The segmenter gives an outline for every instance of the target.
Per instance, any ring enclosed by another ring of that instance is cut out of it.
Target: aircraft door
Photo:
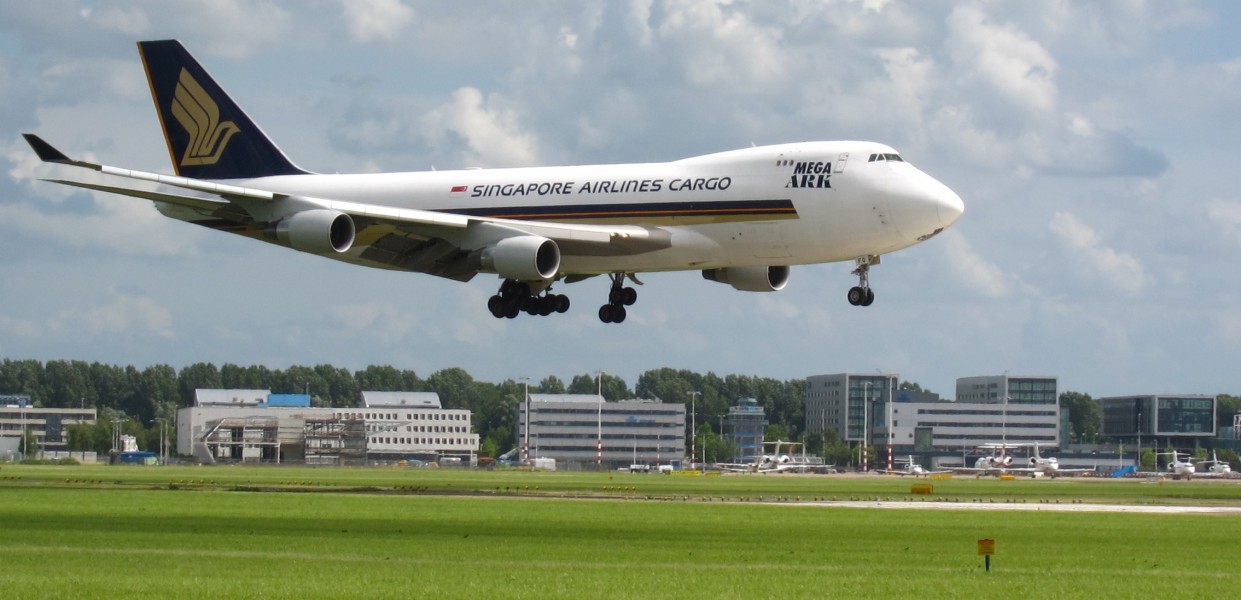
[[[834,172],[837,173],[842,173],[845,169],[849,156],[848,151],[839,155],[835,165]]]

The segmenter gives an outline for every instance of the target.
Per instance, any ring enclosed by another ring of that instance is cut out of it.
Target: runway
[[[1007,503],[983,502],[950,502],[930,501],[920,502],[898,501],[829,501],[801,503],[797,505],[807,506],[888,509],[959,510],[1028,511],[1065,512],[1092,512],[1158,514],[1241,514],[1241,506],[1185,506],[1163,505],[1141,505],[1027,502]]]

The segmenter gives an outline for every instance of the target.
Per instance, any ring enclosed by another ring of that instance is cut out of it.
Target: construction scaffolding
[[[367,446],[367,434],[365,421],[361,419],[347,419],[334,417],[306,417],[301,435],[304,441],[304,460],[307,465],[364,465],[366,460]]]
[[[223,419],[210,423],[196,445],[196,453],[207,462],[280,462],[280,428],[279,419],[275,417],[236,417]]]

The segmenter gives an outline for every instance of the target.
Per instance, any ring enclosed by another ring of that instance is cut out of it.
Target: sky
[[[1241,191],[1229,163],[1241,138],[1241,6],[1230,2],[837,0],[833,1],[415,2],[407,0],[40,2],[0,1],[0,358],[97,361],[117,365],[262,364],[273,368],[324,363],[355,370],[377,363],[420,373],[458,366],[484,381],[608,372],[635,384],[639,373],[661,367],[789,379],[836,372],[894,373],[952,399],[958,377],[1001,374],[1057,376],[1060,388],[1099,396],[1160,393],[1241,393]],[[484,274],[467,283],[348,265],[163,218],[147,201],[78,190],[38,180],[76,175],[71,168],[39,163],[19,134],[35,132],[72,156],[145,171],[173,172],[134,42],[177,37],[299,166],[324,173],[665,161],[754,145],[855,138],[885,143],[963,197],[966,213],[951,229],[928,242],[888,255],[870,273],[877,300],[867,309],[848,305],[852,263],[796,266],[781,293],[746,293],[703,279],[697,271],[646,275],[625,324],[602,324],[596,314],[609,286],[603,277],[556,288],[574,302],[568,314],[498,321],[484,307],[500,281]]]

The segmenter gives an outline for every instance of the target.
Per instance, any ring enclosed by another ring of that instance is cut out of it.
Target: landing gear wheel
[[[514,318],[521,312],[538,316],[547,316],[553,313],[565,313],[571,304],[567,296],[551,293],[550,283],[536,282],[537,290],[528,282],[506,279],[501,284],[498,292],[487,300],[488,311],[497,318]]]
[[[625,319],[627,315],[626,309],[622,305],[606,304],[599,308],[599,317],[602,322],[607,323],[622,323]]]
[[[621,302],[623,305],[630,306],[636,302],[637,298],[637,290],[631,287],[626,287],[621,289]]]
[[[858,285],[849,290],[847,297],[850,304],[856,306],[869,306],[873,303],[875,295],[869,284],[869,270],[871,266],[879,264],[880,259],[879,255],[870,255],[855,259],[856,267],[852,273],[858,277]]]

